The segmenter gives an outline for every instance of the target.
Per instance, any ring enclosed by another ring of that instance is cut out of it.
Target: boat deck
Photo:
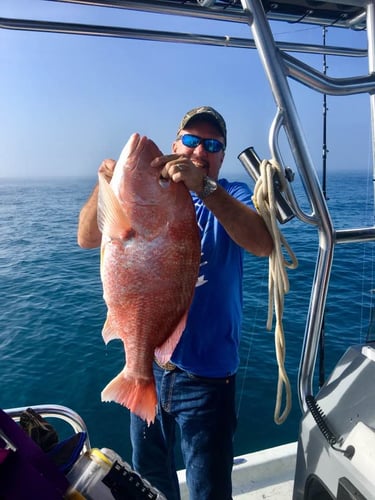
[[[294,474],[297,448],[297,443],[295,442],[237,457],[236,456],[233,471],[233,496],[234,500],[261,500],[268,499],[291,500],[293,491]],[[178,471],[182,500],[188,500],[189,496],[186,484],[185,470]]]

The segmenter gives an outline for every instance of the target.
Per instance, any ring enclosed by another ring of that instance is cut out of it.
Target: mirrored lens
[[[203,139],[197,136],[190,134],[185,134],[179,137],[183,144],[187,147],[192,148],[196,148],[201,142],[204,148],[207,152],[214,153],[218,152],[224,148],[224,146],[221,142],[216,139]]]
[[[186,147],[193,148],[197,147],[201,142],[201,138],[198,137],[190,134],[186,134],[181,136],[181,140],[182,142]]]
[[[215,139],[205,139],[203,140],[204,148],[209,152],[216,152],[220,151],[223,147],[222,143],[219,141]]]

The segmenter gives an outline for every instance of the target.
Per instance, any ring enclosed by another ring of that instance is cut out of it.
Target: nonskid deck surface
[[[244,455],[235,458],[235,463],[233,469],[233,496],[234,500],[262,500],[267,499],[290,500],[292,497],[294,476],[296,459],[297,443],[294,442]],[[185,470],[178,471],[182,500],[188,500],[189,496],[186,484]]]

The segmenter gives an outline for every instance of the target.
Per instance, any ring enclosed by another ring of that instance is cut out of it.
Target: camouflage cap
[[[181,122],[179,126],[178,132],[186,127],[190,121],[194,118],[202,117],[202,119],[206,119],[214,124],[218,129],[221,133],[224,139],[224,143],[226,147],[227,133],[226,124],[221,114],[213,108],[209,106],[201,106],[192,109],[186,113]]]

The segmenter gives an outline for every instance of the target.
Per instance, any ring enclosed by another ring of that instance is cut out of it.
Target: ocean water
[[[76,243],[76,230],[79,210],[93,187],[95,179],[0,179],[0,214],[1,228],[0,251],[1,306],[0,323],[0,402],[2,409],[40,404],[59,404],[67,406],[79,413],[87,424],[92,445],[112,448],[130,462],[129,411],[114,403],[101,403],[100,392],[110,379],[121,370],[125,360],[121,341],[113,341],[105,347],[100,334],[106,313],[99,274],[99,250],[81,250]],[[268,260],[247,255],[245,260],[243,333],[241,347],[241,364],[238,376],[237,396],[238,426],[235,442],[236,455],[296,440],[300,415],[297,393],[297,375],[318,245],[316,230],[294,219],[281,228],[299,262],[298,269],[289,272],[290,292],[286,295],[283,322],[286,341],[286,368],[292,385],[293,408],[285,424],[275,425],[273,418],[277,381],[277,365],[275,360],[274,333],[266,329],[268,298]],[[374,247],[372,243],[340,245],[336,248],[325,316],[326,348],[325,368],[327,375],[349,345],[364,341],[368,332],[374,284],[373,257]],[[371,176],[364,173],[349,173],[342,176],[333,173],[328,176],[328,204],[336,229],[373,225],[374,215]]]

